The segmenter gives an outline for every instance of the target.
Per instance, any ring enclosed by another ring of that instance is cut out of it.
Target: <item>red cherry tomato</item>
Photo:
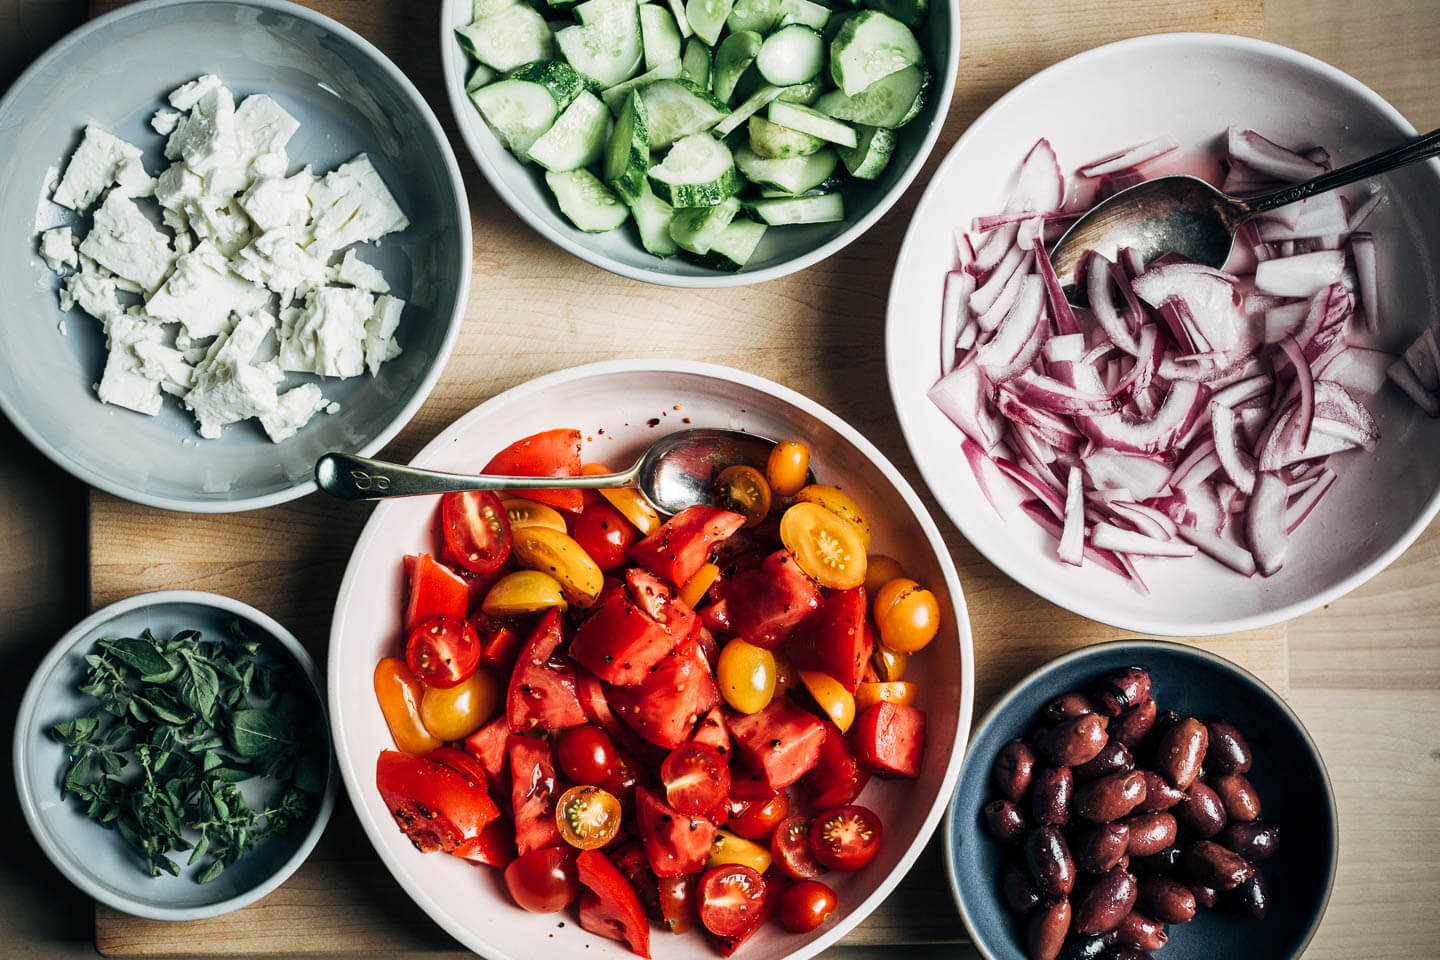
[[[607,735],[597,727],[587,724],[566,729],[558,738],[556,752],[558,764],[572,783],[584,785],[603,785],[617,770],[618,757],[613,743]]]
[[[712,869],[702,875],[698,891],[700,920],[707,930],[720,937],[736,936],[750,928],[765,906],[766,884],[761,875],[751,867],[735,864],[729,864]]]
[[[513,861],[503,872],[506,885],[514,901],[525,910],[538,913],[554,913],[564,909],[579,896],[575,849],[548,847],[530,851]]]
[[[462,618],[442,614],[423,621],[411,632],[406,645],[406,663],[413,674],[427,686],[444,688],[455,687],[473,674],[480,661],[481,645],[474,627]]]
[[[661,778],[665,787],[667,802],[682,813],[694,816],[706,815],[725,799],[729,792],[731,777],[727,761],[713,746],[692,742],[674,749],[661,764]]]
[[[619,799],[623,807],[628,811],[632,810],[636,789],[639,783],[638,762],[617,756],[615,769],[598,785]]]
[[[808,879],[818,875],[825,869],[815,857],[810,841],[812,818],[803,816],[791,816],[780,822],[771,839],[771,849],[774,865],[792,879]]]
[[[778,915],[781,925],[787,930],[794,933],[805,933],[817,929],[832,916],[838,905],[837,896],[824,884],[815,880],[806,879],[789,885],[781,896]]]
[[[603,501],[586,506],[574,523],[573,537],[602,570],[608,571],[623,565],[628,556],[629,548],[636,540],[638,535],[634,526],[614,507]]]
[[[698,921],[695,892],[699,876],[693,874],[670,878],[659,878],[657,882],[661,911],[665,925],[672,933],[681,934],[688,932]]]
[[[814,820],[810,836],[811,846],[820,864],[831,869],[847,871],[860,869],[870,862],[879,850],[883,835],[882,821],[872,810],[856,805],[850,805],[828,811]]]
[[[788,794],[783,791],[771,795],[766,799],[749,803],[747,807],[738,813],[732,808],[728,828],[733,832],[747,839],[756,840],[764,840],[769,838],[779,824],[789,815],[790,805]]]
[[[491,491],[468,491],[445,494],[442,499],[441,514],[445,544],[450,555],[458,564],[475,573],[489,573],[499,568],[510,555],[512,536],[506,512],[498,496]]]

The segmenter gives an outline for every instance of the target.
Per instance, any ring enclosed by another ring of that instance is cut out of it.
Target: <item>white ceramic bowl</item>
[[[810,936],[789,935],[771,924],[746,945],[742,955],[752,960],[811,957],[833,943],[863,919],[899,882],[934,830],[954,787],[969,728],[973,687],[970,630],[959,581],[937,529],[913,490],[877,449],[835,415],[793,391],[739,370],[678,360],[608,361],[561,371],[516,387],[479,406],[442,432],[415,459],[416,466],[471,472],[507,443],[542,429],[572,425],[586,435],[585,458],[617,465],[628,461],[661,433],[687,426],[741,427],[762,436],[802,438],[811,446],[816,477],[842,482],[868,512],[875,550],[897,557],[911,575],[935,591],[941,602],[943,629],[914,665],[925,675],[918,704],[927,714],[927,752],[921,778],[913,783],[873,779],[859,799],[883,816],[887,835],[879,857],[861,872],[826,875],[839,897],[839,920]],[[397,654],[403,601],[402,555],[430,548],[436,497],[382,502],[361,534],[342,583],[332,624],[329,677],[332,728],[344,782],[366,833],[399,883],[432,918],[465,946],[494,960],[601,953],[628,957],[627,949],[581,930],[572,913],[535,916],[512,905],[499,871],[478,869],[456,858],[418,853],[396,826],[375,788],[375,758],[392,743],[372,689],[373,667],[380,657]],[[715,956],[699,932],[676,937],[652,927],[652,950],[657,960]]]
[[[1432,420],[1389,385],[1371,403],[1383,436],[1375,454],[1343,454],[1335,463],[1342,478],[1296,535],[1287,565],[1275,577],[1246,579],[1206,559],[1141,562],[1150,596],[1092,565],[1079,569],[1058,563],[1052,538],[1017,510],[1008,482],[993,485],[1007,514],[999,517],[982,496],[959,446],[960,433],[925,396],[939,376],[941,290],[944,273],[954,265],[954,235],[977,215],[998,211],[1024,152],[1041,136],[1050,138],[1067,173],[1087,161],[1163,133],[1176,135],[1185,150],[1215,152],[1230,122],[1261,130],[1281,142],[1324,144],[1342,165],[1393,145],[1416,132],[1396,110],[1358,81],[1318,60],[1276,45],[1233,36],[1193,34],[1144,37],[1108,45],[1065,60],[1017,86],[975,122],[943,161],[917,208],[897,262],[889,298],[886,344],[889,383],[909,449],[941,505],[971,543],[1004,572],[1048,600],[1088,617],[1142,633],[1183,636],[1239,631],[1284,621],[1333,600],[1373,576],[1399,555],[1440,511],[1440,421]],[[1430,161],[1383,177],[1390,198],[1366,225],[1376,235],[1385,340],[1391,349],[1404,349],[1434,316],[1440,286],[1435,266],[1440,253],[1440,162]]]
[[[604,269],[632,279],[677,287],[708,288],[749,285],[780,277],[827,258],[861,236],[889,210],[917,175],[940,133],[951,100],[959,68],[960,17],[958,0],[936,0],[930,6],[927,25],[916,33],[933,76],[928,99],[918,116],[899,131],[894,156],[880,178],[871,182],[849,180],[845,186],[846,220],[838,223],[768,229],[749,265],[737,273],[703,267],[678,256],[662,260],[642,248],[630,222],[604,234],[583,233],[561,214],[536,164],[523,164],[502,145],[463,90],[471,65],[456,41],[453,30],[472,21],[472,0],[444,0],[440,20],[440,53],[447,91],[463,139],[491,185],[516,214],[544,237],[574,255]]]
[[[373,453],[389,442],[412,417],[439,378],[460,329],[469,286],[471,237],[468,203],[456,159],[430,107],[400,70],[364,38],[317,12],[282,0],[149,0],[121,7],[78,28],[37,59],[0,102],[0,283],[8,298],[0,319],[0,410],[51,460],[80,479],[117,496],[162,508],[198,512],[227,512],[275,505],[313,491],[312,464],[326,449]],[[384,271],[407,304],[397,336],[404,351],[375,375],[322,383],[325,395],[343,406],[336,415],[319,415],[292,438],[273,445],[254,420],[227,426],[221,439],[200,440],[193,417],[172,397],[154,418],[99,402],[94,391],[106,361],[101,324],[78,309],[62,315],[57,302],[55,277],[37,255],[35,233],[65,211],[46,200],[47,171],[69,159],[84,124],[96,124],[143,148],[147,169],[159,173],[167,164],[149,120],[171,89],[206,72],[218,74],[237,95],[267,92],[302,123],[288,149],[292,170],[307,163],[324,172],[366,151],[412,223],[364,255]]]

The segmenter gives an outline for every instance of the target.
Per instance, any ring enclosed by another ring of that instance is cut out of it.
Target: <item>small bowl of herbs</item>
[[[118,910],[154,919],[189,920],[220,915],[256,901],[282,883],[309,855],[331,815],[337,786],[320,673],[294,636],[263,612],[236,600],[197,591],[162,591],[124,599],[93,614],[62,637],[38,668],[21,702],[14,748],[16,788],[27,822],[44,852],[64,875],[92,897]]]

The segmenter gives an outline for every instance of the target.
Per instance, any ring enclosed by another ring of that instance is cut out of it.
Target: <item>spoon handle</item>
[[[322,455],[315,464],[315,478],[320,489],[338,499],[354,501],[441,494],[451,492],[553,489],[557,487],[591,489],[621,488],[633,485],[635,471],[563,478],[457,474],[428,470],[332,451]]]
[[[1295,185],[1267,194],[1243,200],[1249,215],[1259,214],[1292,203],[1309,196],[1327,191],[1433,157],[1440,154],[1440,129],[1402,143],[1390,149]]]

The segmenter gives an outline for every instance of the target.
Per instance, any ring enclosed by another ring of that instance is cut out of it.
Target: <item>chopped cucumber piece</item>
[[[639,73],[643,58],[643,46],[639,15],[636,0],[589,0],[575,8],[583,24],[567,27],[556,33],[555,40],[566,59],[577,71],[602,89],[616,85]]]
[[[769,105],[769,119],[773,122],[794,130],[800,131],[847,148],[853,148],[858,140],[854,128],[805,106],[777,100]]]
[[[657,80],[674,79],[681,76],[681,62],[677,59],[660,65],[641,75],[607,89],[601,94],[601,98],[616,116],[622,112],[629,94]]]
[[[748,209],[764,223],[776,226],[781,225],[838,222],[844,220],[843,196],[839,193],[763,200],[747,204]]]
[[[770,159],[809,156],[825,146],[825,141],[809,134],[774,123],[759,116],[752,116],[748,122],[749,147],[758,157]]]
[[[607,184],[628,203],[634,204],[643,191],[648,190],[646,179],[650,158],[648,124],[644,101],[638,94],[632,92],[614,128],[606,158],[604,177]]]
[[[801,23],[817,30],[823,30],[831,15],[829,8],[809,0],[781,0],[781,25],[792,23]]]
[[[688,252],[702,255],[709,251],[712,245],[740,210],[740,203],[735,197],[727,197],[719,203],[706,207],[676,210],[669,226],[670,237],[680,248]]]
[[[726,21],[727,28],[734,33],[747,30],[764,34],[769,33],[778,23],[781,13],[781,0],[736,0]]]
[[[496,72],[482,63],[477,62],[466,81],[465,92],[469,94],[490,83],[498,76]]]
[[[582,91],[550,128],[533,144],[528,152],[529,158],[549,170],[559,172],[570,171],[590,164],[599,159],[607,144],[612,121],[609,112],[601,101],[588,91]]]
[[[804,105],[812,105],[824,91],[824,85],[818,76],[815,80],[802,84],[791,85],[784,88],[777,99],[782,101]]]
[[[618,17],[628,19],[638,5],[638,0],[587,0],[574,7],[573,13],[584,26],[597,26]]]
[[[717,269],[737,271],[743,268],[752,257],[767,228],[763,225],[745,218],[736,217],[713,242],[709,252],[698,260],[702,265]]]
[[[646,70],[651,70],[664,63],[680,57],[682,38],[674,17],[664,8],[652,3],[646,3],[639,6],[643,50]]]
[[[713,127],[716,136],[727,136],[778,96],[783,88],[771,86],[763,86],[749,97],[728,116]]]
[[[727,103],[731,101],[737,84],[741,76],[755,59],[762,46],[763,40],[759,33],[752,31],[740,31],[729,34],[715,50],[711,86],[712,91],[718,99]]]
[[[782,86],[808,82],[819,74],[824,64],[825,49],[822,37],[816,30],[803,24],[796,23],[783,26],[766,38],[755,60],[757,69],[767,82]]]
[[[840,149],[839,154],[842,162],[852,177],[865,180],[875,180],[889,163],[896,144],[896,135],[891,128],[861,125],[857,127],[857,143],[853,149]]]
[[[705,91],[680,79],[656,81],[640,88],[648,114],[651,147],[656,150],[669,146],[682,138],[711,128],[723,118],[728,111],[724,104]]]
[[[865,6],[874,9],[879,10],[893,17],[911,28],[918,28],[925,19],[928,11],[928,0],[862,0]]]
[[[823,149],[809,156],[802,157],[773,159],[760,157],[748,147],[740,147],[734,153],[734,162],[744,176],[757,184],[768,185],[792,194],[800,194],[821,184],[832,174],[838,162],[837,154],[832,149]]]
[[[658,196],[677,207],[713,206],[738,192],[740,186],[730,149],[709,134],[697,133],[677,141],[662,163],[651,167],[649,175]]]
[[[584,168],[565,172],[546,171],[545,179],[555,196],[561,210],[577,228],[587,232],[605,232],[619,226],[628,217],[628,208],[592,174]]]
[[[882,78],[854,96],[848,96],[837,89],[821,96],[814,105],[820,112],[848,122],[887,127],[899,127],[913,119],[923,106],[930,81],[929,73],[917,66],[911,65]]]
[[[543,60],[527,64],[514,71],[507,79],[533,82],[545,86],[550,92],[556,103],[557,109],[564,111],[585,88],[584,79],[569,64],[559,60]]]
[[[830,71],[832,79],[845,95],[853,97],[883,78],[912,65],[923,62],[923,54],[912,31],[894,18],[877,10],[866,10],[847,20],[830,44]]]
[[[667,0],[672,15],[676,21],[679,30],[683,38],[688,38],[692,36],[693,32],[688,22],[685,12],[684,0]]]
[[[468,54],[498,72],[505,72],[535,60],[549,59],[553,50],[551,30],[539,13],[527,5],[515,3],[469,25],[455,29],[457,38]]]
[[[526,156],[531,145],[550,128],[559,112],[557,104],[550,90],[542,84],[521,80],[506,79],[483,87],[469,95],[500,140],[512,151],[522,157]]]
[[[709,45],[715,46],[733,5],[733,0],[686,0],[685,14],[691,29]]]
[[[851,10],[833,14],[828,20],[823,31],[823,35],[828,47],[845,23],[857,15],[861,11]]]
[[[680,251],[679,247],[670,236],[669,226],[675,214],[674,207],[657,197],[643,178],[641,192],[631,204],[631,213],[639,232],[642,244],[648,252],[661,257],[669,257]]]
[[[474,0],[472,7],[472,22],[492,16],[511,6],[515,5],[520,0]]]
[[[702,89],[709,89],[711,81],[711,54],[709,49],[700,38],[691,37],[686,43],[681,63],[681,76]]]

